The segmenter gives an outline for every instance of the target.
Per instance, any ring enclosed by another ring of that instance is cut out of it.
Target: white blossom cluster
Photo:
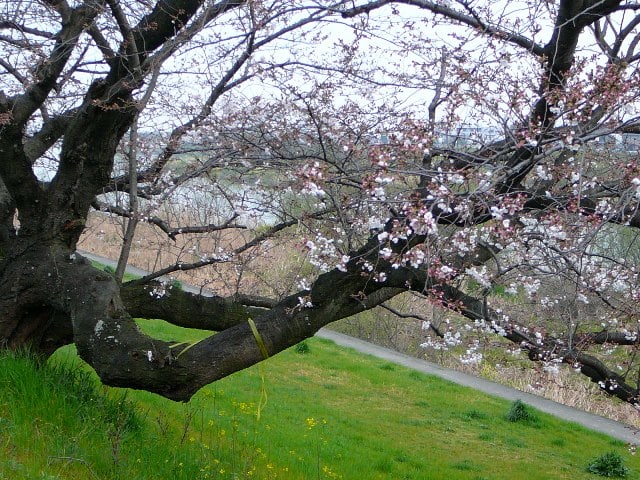
[[[149,295],[154,298],[158,299],[163,297],[167,295],[172,288],[172,281],[174,281],[170,279],[168,280],[160,280],[155,284],[153,286],[149,291]]]
[[[444,333],[443,338],[435,338],[428,336],[426,341],[420,344],[420,348],[428,349],[430,348],[436,350],[447,350],[452,347],[462,344],[462,338],[460,332],[454,332],[448,331]]]
[[[335,240],[327,237],[317,232],[314,240],[309,239],[305,240],[303,246],[308,253],[308,261],[322,272],[326,272],[336,267],[336,263],[338,268],[344,271],[346,268],[346,263],[349,260],[348,256],[342,256],[338,261],[338,250],[335,244]]]
[[[560,373],[560,364],[561,366],[563,360],[560,358],[555,358],[549,360],[542,363],[543,367],[543,371],[551,374],[556,375]]]
[[[301,308],[313,308],[313,304],[310,296],[299,296],[298,299],[298,306]]]
[[[486,264],[479,267],[473,267],[465,269],[465,273],[468,275],[481,285],[486,288],[491,287],[491,280],[488,273]]]
[[[481,349],[480,348],[480,344],[478,340],[475,340],[466,350],[465,354],[460,356],[460,362],[464,365],[478,365],[482,362],[483,358],[483,354],[477,350]]]

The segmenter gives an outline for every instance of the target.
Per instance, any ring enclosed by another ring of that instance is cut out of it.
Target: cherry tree
[[[407,291],[466,318],[461,332],[431,324],[440,341],[457,344],[475,332],[498,334],[550,369],[564,362],[600,384],[605,392],[637,405],[639,371],[633,355],[638,344],[637,271],[633,233],[639,225],[640,173],[631,135],[639,128],[636,115],[639,5],[626,1],[522,2],[339,1],[181,0],[135,1],[32,0],[7,4],[1,16],[0,169],[2,269],[0,279],[0,340],[7,349],[29,345],[44,356],[71,342],[106,384],[148,390],[176,400],[186,400],[205,385],[296,344],[329,323],[377,307]],[[95,268],[75,250],[92,211],[126,220],[119,263],[114,275]],[[137,234],[142,228],[155,230],[179,251],[144,277],[125,282],[122,275]],[[189,346],[153,339],[138,329],[135,317],[160,318],[176,325],[210,330],[216,334]],[[192,294],[166,284],[164,276],[201,269],[213,296]],[[276,281],[258,281],[274,267],[267,254],[276,241],[303,260],[284,264],[292,270]],[[600,345],[623,345],[629,352],[620,368],[597,353]]]
[[[420,178],[418,187],[404,196],[396,215],[390,215],[377,239],[383,244],[379,254],[397,270],[408,266],[428,272],[421,278],[423,295],[469,319],[468,330],[497,333],[525,350],[531,360],[543,362],[550,371],[565,362],[598,383],[604,391],[637,405],[637,365],[633,365],[637,343],[637,311],[634,306],[637,261],[629,253],[634,247],[621,239],[635,227],[636,190],[634,133],[637,129],[634,84],[637,74],[635,45],[636,5],[617,2],[560,2],[556,5],[528,2],[482,5],[477,2],[369,2],[344,13],[348,16],[405,3],[473,29],[474,38],[459,32],[451,35],[450,55],[458,58],[442,62],[443,72],[454,62],[452,71],[441,76],[430,106],[430,113],[445,99],[444,143],[413,132],[413,137],[402,136],[404,148],[410,142],[424,150],[421,168],[413,171]],[[595,353],[602,344],[628,346],[629,356],[611,368]],[[434,328],[439,339],[427,343],[453,345],[462,343],[461,333]],[[399,167],[391,162],[380,163],[379,178],[393,178]],[[472,118],[471,129],[461,136],[455,134],[456,122]],[[471,345],[462,360],[473,361],[480,357]],[[524,310],[512,304],[530,298]],[[491,126],[482,139],[480,124]],[[478,52],[477,31],[485,42]],[[615,255],[614,250],[626,246],[626,252]],[[395,159],[408,157],[394,150]],[[487,53],[485,44],[496,45]],[[377,185],[371,194],[379,197]],[[434,131],[430,124],[423,131]]]

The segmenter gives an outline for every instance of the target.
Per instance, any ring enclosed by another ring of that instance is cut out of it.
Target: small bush
[[[535,413],[528,406],[518,399],[513,402],[509,410],[506,415],[506,419],[511,422],[518,423],[537,424],[539,420]]]
[[[609,452],[602,455],[593,460],[588,466],[587,471],[594,474],[606,477],[614,477],[621,478],[626,477],[629,472],[628,468],[624,466],[624,460],[620,455],[614,452]]]
[[[306,341],[303,341],[295,345],[294,349],[296,353],[301,354],[307,354],[310,352],[310,348]]]

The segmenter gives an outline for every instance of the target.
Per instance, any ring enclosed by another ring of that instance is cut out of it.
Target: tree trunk
[[[61,270],[58,266],[62,257],[62,252],[57,253],[43,245],[37,245],[20,253],[5,259],[0,276],[0,339],[10,348],[27,346],[33,351],[46,355],[51,354],[57,347],[73,342],[72,324],[68,312],[59,306],[60,302],[51,302],[51,298],[60,292],[52,292],[52,286],[61,284],[60,279]],[[70,263],[68,254],[65,262]]]

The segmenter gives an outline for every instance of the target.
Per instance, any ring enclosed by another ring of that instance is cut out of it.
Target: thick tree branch
[[[580,334],[576,335],[576,341],[582,344],[595,344],[600,345],[605,344],[618,345],[631,346],[640,344],[640,334],[634,333],[604,330],[600,332]]]
[[[103,35],[100,29],[94,24],[89,27],[88,32],[89,34],[102,54],[104,59],[110,67],[113,67],[112,62],[115,58],[117,54],[111,47],[107,39]]]
[[[128,284],[124,284],[120,292],[125,307],[131,316],[135,317],[155,319],[162,319],[177,326],[215,331],[220,331],[239,324],[264,313],[264,308],[258,308],[244,302],[267,304],[274,307],[274,302],[267,299],[245,297],[241,299],[234,297],[205,296],[201,294],[195,294],[184,291],[178,286],[167,285],[161,282],[151,282],[143,286]]]
[[[51,39],[55,38],[55,35],[49,32],[17,23],[16,21],[6,20],[0,20],[0,30],[10,29],[11,30],[15,30],[25,34],[31,35],[47,39]]]
[[[34,82],[26,89],[25,93],[12,99],[13,106],[13,121],[19,125],[23,125],[28,119],[41,105],[46,99],[50,92],[56,85],[56,81],[62,72],[76,46],[81,33],[91,24],[96,16],[100,13],[102,1],[87,2],[78,8],[68,11],[63,17],[63,27],[56,35],[56,43],[50,55],[36,69]]]
[[[30,137],[24,139],[24,150],[27,157],[32,164],[38,159],[63,136],[73,117],[77,112],[77,108],[51,118],[45,122],[40,130]]]

